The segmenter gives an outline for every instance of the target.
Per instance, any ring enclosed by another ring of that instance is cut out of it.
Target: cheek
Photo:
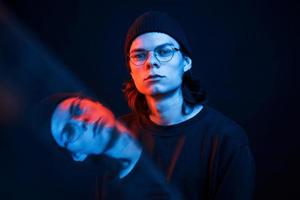
[[[170,65],[162,66],[161,71],[160,71],[162,74],[167,76],[169,80],[175,83],[176,82],[181,82],[182,80],[183,75],[184,71],[183,70],[183,66],[176,64],[174,64],[170,63]]]
[[[52,138],[55,142],[55,143],[61,147],[62,147],[65,145],[63,144],[64,140],[62,139],[62,135],[61,133],[63,128],[61,128],[65,125],[60,125],[56,123],[52,123],[54,124],[51,124],[51,134]]]
[[[172,80],[172,81],[177,82],[182,82],[183,74],[183,72],[174,70],[175,71],[172,71],[170,72],[170,76]]]
[[[79,138],[75,141],[69,144],[68,146],[68,150],[75,153],[78,152],[84,152],[89,149],[89,148],[92,144],[92,138],[93,134],[92,127],[91,125],[86,125],[87,129],[83,130],[81,130]]]
[[[133,73],[131,73],[132,80],[133,78],[134,83],[138,90],[140,90],[143,86],[143,82],[144,76],[142,72],[137,72],[137,71]]]
[[[142,70],[134,69],[136,70],[132,70],[131,75],[132,79],[137,82],[138,82],[142,79],[143,73],[143,71]]]

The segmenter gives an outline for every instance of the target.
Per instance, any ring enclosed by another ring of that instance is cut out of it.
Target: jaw
[[[73,160],[76,161],[80,161],[81,162],[85,160],[87,156],[86,154],[78,153],[74,153],[72,156]]]

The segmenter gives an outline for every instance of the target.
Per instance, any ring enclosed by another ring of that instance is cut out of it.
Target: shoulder
[[[141,127],[141,121],[140,117],[141,118],[138,114],[133,113],[129,113],[124,115],[123,115],[118,118],[118,121],[126,127],[135,135],[137,135]]]
[[[211,128],[206,135],[209,135],[206,145],[210,150],[207,152],[216,152],[221,163],[223,163],[221,167],[226,168],[225,166],[229,166],[229,162],[233,162],[233,158],[235,163],[236,164],[240,163],[245,163],[254,162],[253,157],[251,151],[251,145],[248,138],[248,134],[243,127],[242,127],[235,121],[217,110],[212,108],[208,108],[207,114],[207,118],[209,122],[207,122]]]
[[[246,145],[249,143],[247,134],[244,128],[241,127],[238,123],[221,112],[211,107],[207,106],[207,112],[205,120],[204,118],[206,125],[210,128],[208,128],[211,132],[212,136],[216,137],[220,139],[224,142],[228,142],[237,144],[238,145]]]

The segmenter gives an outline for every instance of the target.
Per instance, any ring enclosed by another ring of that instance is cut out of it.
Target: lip
[[[164,79],[164,76],[158,75],[150,75],[143,80],[149,82],[154,81],[158,81],[162,79],[163,77]]]

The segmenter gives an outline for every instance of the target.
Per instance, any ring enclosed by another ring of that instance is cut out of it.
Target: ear
[[[186,56],[184,56],[184,72],[185,72],[191,69],[192,67],[192,61],[190,57]]]
[[[73,160],[76,161],[84,161],[86,159],[87,155],[82,153],[73,153],[72,156]]]

